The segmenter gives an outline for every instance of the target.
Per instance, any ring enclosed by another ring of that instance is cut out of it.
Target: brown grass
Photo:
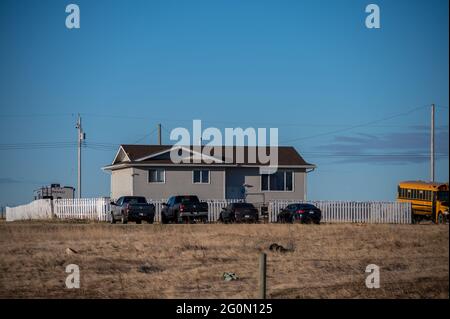
[[[24,223],[0,223],[0,298],[199,298],[256,298],[258,289],[258,253],[265,250],[268,255],[268,297],[273,298],[449,298],[449,226],[423,225],[204,225],[122,225],[30,222]],[[81,272],[81,288],[69,290],[65,286],[65,266],[73,263],[79,265]],[[365,287],[366,266],[373,263],[381,267],[381,289],[369,289]],[[282,253],[267,250],[271,242],[294,248],[292,252]],[[240,280],[225,282],[222,277],[223,272],[235,272]],[[67,247],[75,249],[77,254],[66,254]]]

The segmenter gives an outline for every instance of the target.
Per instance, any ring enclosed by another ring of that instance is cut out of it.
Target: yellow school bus
[[[398,187],[397,200],[401,202],[411,202],[413,218],[412,219],[414,224],[424,219],[432,220],[435,224],[442,224],[448,219],[449,209],[449,184],[447,183],[428,182],[420,181],[407,181],[399,183]]]

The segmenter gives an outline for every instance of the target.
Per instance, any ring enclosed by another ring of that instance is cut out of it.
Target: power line
[[[408,115],[418,110],[430,106],[420,106],[409,110],[409,111],[404,112],[396,114],[379,119],[360,124],[355,125],[345,128],[331,131],[319,134],[303,137],[287,140],[282,141],[279,143],[289,143],[301,140],[310,139],[324,136],[331,135],[347,131],[362,127],[370,126],[370,125],[385,121],[395,118]]]
[[[113,118],[119,119],[140,120],[148,121],[151,117],[154,120],[165,122],[192,122],[192,119],[186,119],[160,118],[156,119],[150,116],[134,115],[116,114],[94,113],[79,113],[84,117]],[[286,127],[345,127],[348,129],[349,124],[335,124],[337,123],[327,124],[313,123],[300,121],[293,123],[281,122],[277,123],[272,121],[270,122],[266,122],[247,120],[240,120],[239,123],[248,123],[252,125],[260,125]],[[59,117],[63,116],[74,117],[75,113],[33,113],[31,114],[0,114],[0,118],[15,118],[13,117],[22,118],[45,117]],[[415,126],[414,124],[408,125],[401,124],[381,125],[375,125],[370,122],[360,125],[375,127],[401,127],[399,126],[408,127]],[[236,125],[236,121],[224,121],[210,120],[206,119],[201,121],[204,123],[230,125]],[[438,108],[448,109],[448,106],[436,105]]]
[[[4,144],[0,144],[0,150],[11,150],[30,149],[36,149],[57,148],[71,148],[76,146],[78,144],[75,142],[51,142],[49,143],[24,143]]]
[[[153,135],[157,130],[157,128],[155,128],[155,129],[150,132],[151,133],[146,134],[141,138],[134,142],[133,144],[136,144],[145,139]]]
[[[28,114],[0,114],[0,118],[24,118],[43,117],[72,117],[76,115],[73,113],[30,113]]]

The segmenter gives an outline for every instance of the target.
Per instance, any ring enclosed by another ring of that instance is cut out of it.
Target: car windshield
[[[128,197],[130,198],[125,197],[123,202],[125,203],[134,204],[146,204],[146,199],[143,197]]]
[[[245,203],[236,203],[238,204],[234,204],[235,209],[252,209],[254,208],[253,204]]]

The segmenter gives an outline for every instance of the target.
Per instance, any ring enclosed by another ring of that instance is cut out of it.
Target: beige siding
[[[193,169],[191,168],[165,168],[165,183],[148,183],[148,169],[138,168],[134,168],[134,195],[139,196],[144,196],[148,199],[166,199],[172,195],[195,194],[201,199],[224,199],[224,171],[221,169],[210,169],[210,184],[194,184],[192,175]]]
[[[210,184],[194,184],[192,181],[192,174],[193,168],[181,167],[166,167],[165,183],[148,183],[148,168],[129,168],[112,171],[111,180],[111,197],[116,199],[121,196],[127,195],[144,196],[149,200],[152,199],[156,200],[165,199],[173,195],[193,194],[198,195],[200,199],[222,199],[226,198],[231,199],[244,198],[243,184],[252,185],[247,191],[252,194],[247,196],[247,201],[255,203],[260,203],[278,199],[295,200],[301,200],[305,199],[306,174],[304,169],[291,169],[294,173],[294,180],[293,191],[261,191],[261,178],[258,168],[216,168],[210,169]]]
[[[114,170],[111,173],[111,195],[110,195],[112,199],[116,199],[122,196],[133,195],[133,185],[132,181],[133,177],[133,168],[124,168],[126,169]]]
[[[266,203],[270,200],[283,199],[303,200],[305,197],[305,176],[306,174],[304,169],[291,169],[294,173],[294,180],[293,191],[261,191],[261,178],[258,168],[233,168],[231,169],[227,169],[227,197],[231,197],[230,195],[238,192],[229,190],[236,189],[244,183],[253,186],[248,189],[247,201],[257,203],[265,201]]]

